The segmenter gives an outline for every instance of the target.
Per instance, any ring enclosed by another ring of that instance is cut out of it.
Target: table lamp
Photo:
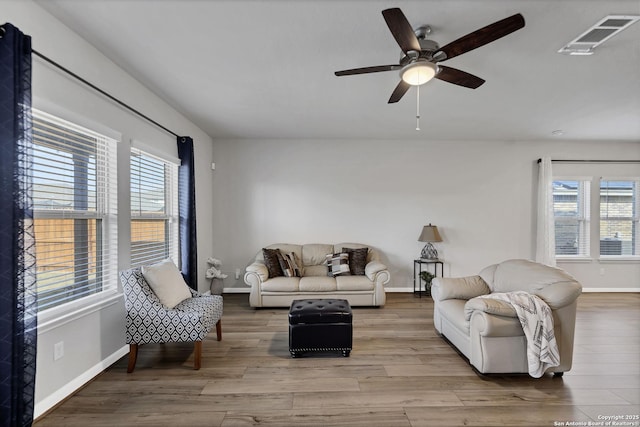
[[[442,239],[438,231],[437,226],[433,225],[430,222],[429,225],[424,226],[420,235],[418,241],[423,242],[427,242],[421,252],[421,258],[433,260],[438,259],[438,254],[436,249],[431,242],[442,242]]]

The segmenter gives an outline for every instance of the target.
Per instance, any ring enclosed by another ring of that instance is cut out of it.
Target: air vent
[[[594,53],[594,48],[598,46],[607,40],[639,20],[640,16],[632,15],[608,15],[593,26],[563,47],[557,53],[572,55],[590,55]]]

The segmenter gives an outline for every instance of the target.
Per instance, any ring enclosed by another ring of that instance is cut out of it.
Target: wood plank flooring
[[[36,422],[36,427],[57,426],[317,426],[415,427],[448,426],[528,426],[607,425],[605,417],[618,416],[617,425],[639,425],[640,403],[640,294],[584,294],[579,298],[573,369],[561,378],[545,377],[536,380],[526,375],[503,376],[499,375],[481,376],[435,332],[432,319],[433,304],[430,298],[418,298],[410,294],[390,293],[384,308],[354,308],[354,348],[349,358],[331,354],[292,359],[289,355],[287,309],[251,309],[246,294],[225,294],[222,341],[217,343],[214,331],[203,344],[202,369],[193,371],[193,346],[189,344],[146,345],[140,348],[136,370],[131,374],[126,373],[126,357],[117,362],[85,387]]]

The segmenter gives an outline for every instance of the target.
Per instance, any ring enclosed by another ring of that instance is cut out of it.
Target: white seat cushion
[[[261,287],[263,291],[286,292],[295,292],[299,291],[299,284],[300,278],[296,277],[287,277],[281,276],[268,279],[267,281],[263,282]]]
[[[337,286],[337,290],[342,291],[370,291],[374,289],[374,284],[367,276],[340,276],[336,277]]]
[[[303,277],[300,280],[299,290],[303,292],[331,292],[336,291],[336,282],[335,278],[326,276],[309,276]]]
[[[464,312],[465,300],[455,299],[444,300],[439,302],[439,311],[442,317],[447,319],[451,325],[456,327],[459,331],[468,336],[469,334],[469,322],[465,318]]]

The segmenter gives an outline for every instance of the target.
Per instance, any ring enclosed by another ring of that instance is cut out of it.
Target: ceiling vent
[[[557,53],[572,55],[590,55],[594,53],[594,48],[598,46],[607,40],[620,32],[639,20],[640,16],[632,15],[609,15],[602,19],[593,26],[563,47]]]

